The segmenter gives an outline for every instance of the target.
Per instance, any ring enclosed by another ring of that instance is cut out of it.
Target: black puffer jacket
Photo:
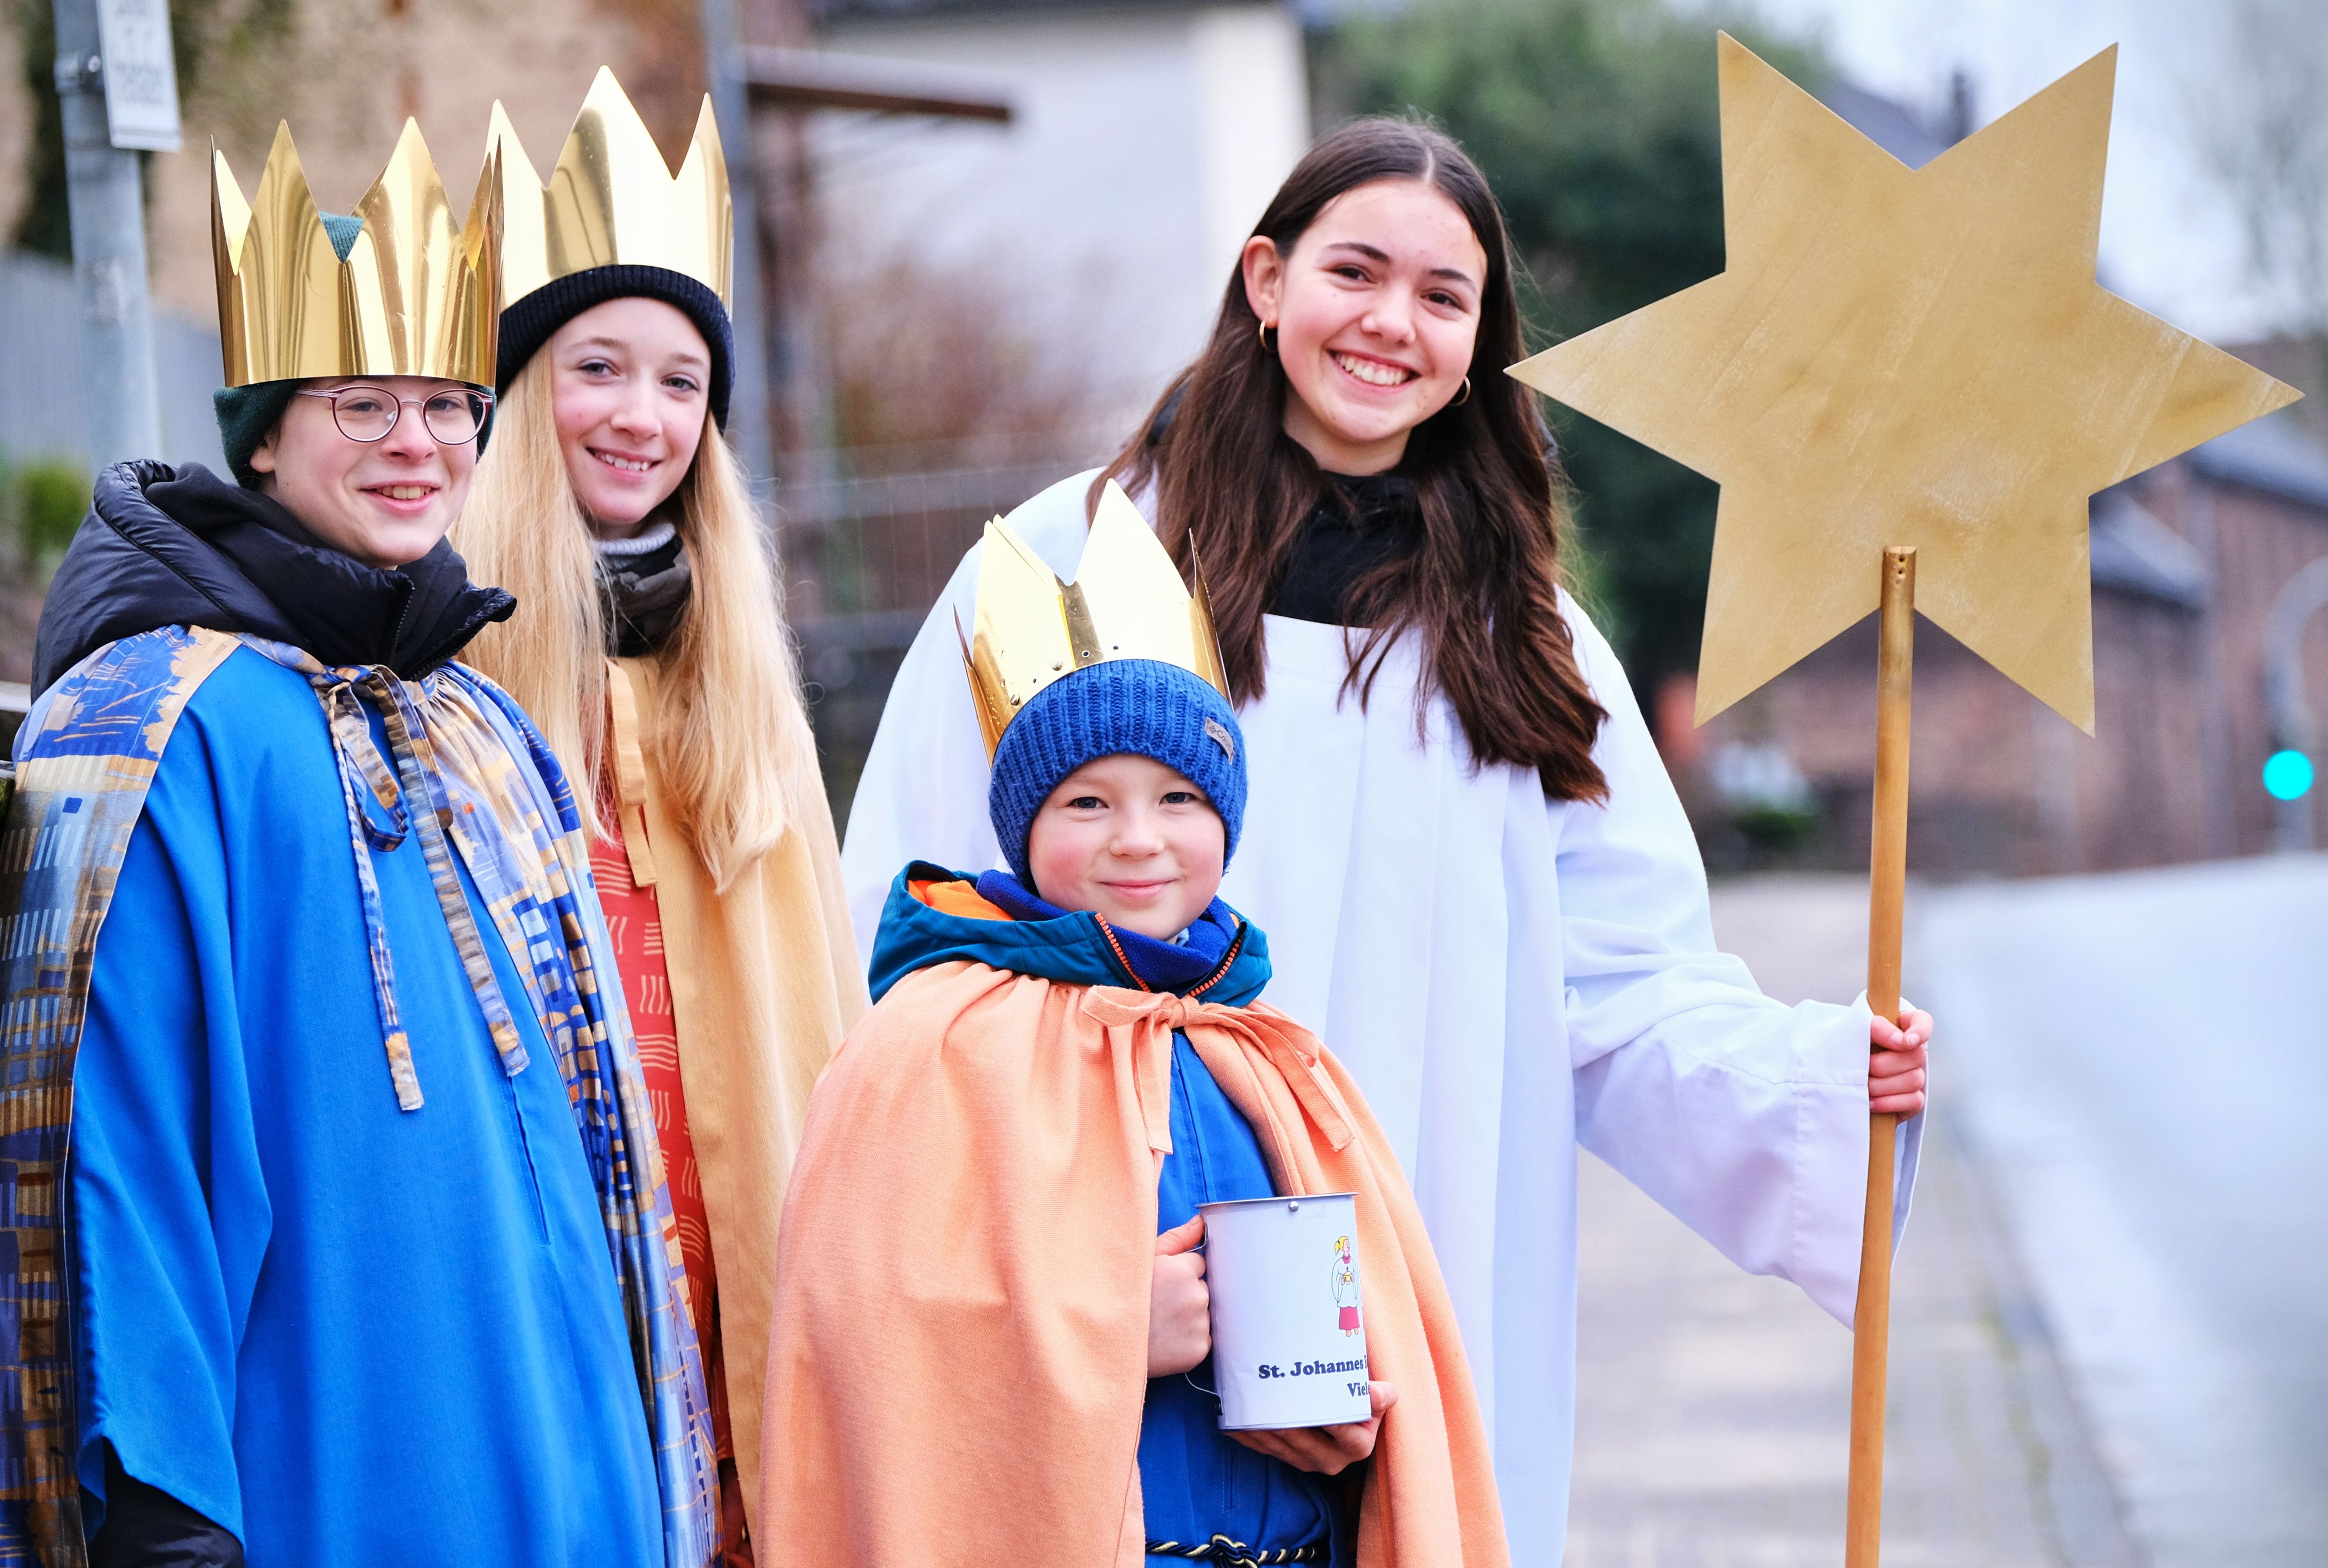
[[[423,559],[392,571],[369,567],[324,545],[277,501],[215,476],[202,466],[132,461],[109,467],[97,478],[92,505],[48,591],[36,637],[34,690],[42,690],[96,648],[166,624],[247,633],[301,647],[328,664],[386,664],[405,680],[417,680],[451,660],[486,624],[508,618],[516,602],[502,590],[471,585],[462,558],[442,540]]]

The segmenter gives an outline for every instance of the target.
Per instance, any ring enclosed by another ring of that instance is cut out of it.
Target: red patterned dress
[[[666,1171],[687,1280],[692,1319],[701,1346],[719,1463],[722,1538],[716,1568],[753,1568],[730,1425],[718,1313],[717,1280],[699,1173],[689,1129],[680,1065],[678,1038],[657,899],[653,887],[636,885],[626,850],[620,841],[594,838],[591,862],[636,1041]],[[644,831],[635,816],[632,831]]]

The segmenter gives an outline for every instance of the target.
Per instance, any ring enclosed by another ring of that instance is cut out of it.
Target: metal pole
[[[765,502],[773,493],[774,470],[769,408],[768,355],[760,271],[760,232],[752,129],[735,0],[701,0],[701,23],[705,40],[709,90],[728,170],[734,228],[731,302],[736,343],[735,375],[728,431],[750,476],[755,494]]]
[[[2267,615],[2265,639],[2265,681],[2273,747],[2297,750],[2316,760],[2321,756],[2320,729],[2313,715],[2305,688],[2303,657],[2304,634],[2312,616],[2328,606],[2328,556],[2312,561],[2287,580],[2276,595]],[[2276,800],[2275,850],[2301,853],[2314,849],[2316,787],[2294,800]]]
[[[55,68],[65,147],[74,268],[82,314],[82,368],[91,459],[98,469],[125,459],[163,457],[152,341],[139,155],[111,145],[96,0],[52,0],[58,53]]]

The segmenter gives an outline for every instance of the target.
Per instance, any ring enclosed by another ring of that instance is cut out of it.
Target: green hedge
[[[86,468],[70,459],[44,458],[14,461],[0,455],[0,531],[20,572],[43,582],[54,569],[89,508],[92,481]]]
[[[1321,38],[1315,59],[1319,99],[1328,120],[1350,112],[1422,113],[1459,139],[1480,166],[1504,207],[1518,261],[1531,350],[1574,335],[1721,272],[1724,258],[1715,30],[1724,24],[1794,80],[1816,88],[1829,73],[1816,46],[1759,24],[1747,0],[1685,5],[1660,0],[1422,0],[1348,22]],[[1581,532],[1563,552],[1638,686],[1646,693],[1666,675],[1695,668],[1718,492],[1712,482],[1589,419],[1552,408],[1566,468],[1579,493]]]

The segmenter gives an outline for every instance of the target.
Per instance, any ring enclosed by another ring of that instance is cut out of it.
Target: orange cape
[[[1254,1130],[1279,1193],[1355,1192],[1369,1364],[1401,1396],[1385,1418],[1363,1498],[1357,1549],[1362,1568],[1507,1568],[1488,1447],[1453,1311],[1407,1181],[1353,1082],[1310,1033],[1263,1004],[1232,1008],[1108,987],[1068,985],[956,960],[905,979],[852,1031],[817,1089],[784,1209],[767,1376],[759,1550],[802,1567],[1142,1563],[1146,1560],[1136,1451],[1146,1385],[1147,1319],[1160,1157],[1168,1151],[1171,1033],[1178,1028]]]

